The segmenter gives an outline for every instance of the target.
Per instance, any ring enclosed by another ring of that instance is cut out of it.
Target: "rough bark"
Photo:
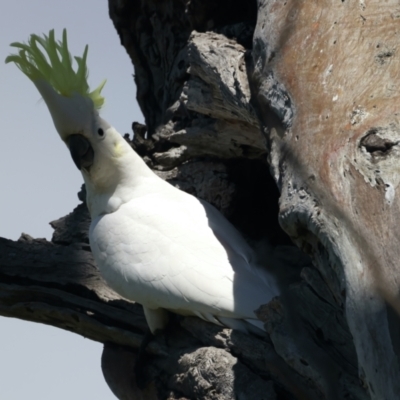
[[[107,383],[119,399],[397,399],[400,392],[398,297],[398,239],[395,234],[399,219],[399,204],[395,195],[398,182],[399,127],[396,104],[399,63],[397,41],[400,13],[397,1],[282,1],[270,0],[246,1],[109,0],[110,16],[134,66],[138,100],[148,125],[133,124],[132,146],[158,174],[175,186],[210,202],[220,209],[264,255],[266,266],[273,270],[282,287],[282,295],[257,310],[269,333],[266,338],[245,335],[192,318],[177,318],[172,331],[150,343],[146,369],[146,389],[137,388],[133,373],[137,350],[146,328],[141,306],[126,302],[108,288],[98,274],[88,247],[87,231],[90,218],[83,203],[72,214],[53,223],[55,230],[52,243],[23,236],[17,243],[0,238],[0,314],[54,325],[105,343],[101,366]]]
[[[396,52],[398,5],[396,1],[380,2],[309,2],[260,0],[256,3],[233,2],[228,9],[226,3],[164,1],[162,8],[155,2],[137,2],[130,9],[110,1],[111,16],[135,67],[139,97],[147,106],[151,97],[161,106],[145,112],[150,132],[159,145],[172,147],[149,155],[156,168],[171,168],[188,159],[212,157],[227,165],[225,159],[267,160],[280,193],[279,223],[295,243],[312,257],[314,267],[303,267],[299,279],[288,280],[281,274],[284,294],[260,310],[260,318],[264,319],[276,351],[294,369],[312,381],[326,397],[337,398],[346,397],[346,391],[357,397],[396,398],[399,392],[398,339],[399,326],[395,310],[399,310],[396,267],[398,243],[388,237],[394,231],[398,218],[395,190],[398,182],[396,164],[399,131],[396,106],[398,58]],[[260,218],[265,230],[238,224],[247,234],[263,233],[268,237],[268,223]],[[247,211],[233,207],[231,219]],[[258,178],[259,185],[272,188],[270,181]],[[275,244],[283,244],[284,238],[281,234]],[[127,28],[121,15],[132,23]],[[231,128],[232,124],[240,128],[239,134]]]
[[[399,322],[393,308],[398,310],[399,256],[398,238],[395,233],[399,218],[399,205],[395,193],[398,183],[398,140],[399,130],[396,101],[399,94],[396,81],[400,61],[396,53],[398,21],[398,1],[343,2],[294,2],[260,1],[259,17],[255,32],[253,56],[254,68],[252,76],[259,115],[265,116],[270,108],[270,84],[266,78],[270,73],[276,78],[290,97],[294,117],[286,124],[262,119],[269,129],[271,167],[281,190],[280,211],[280,224],[299,246],[307,250],[315,260],[315,265],[332,292],[337,305],[343,308],[357,354],[359,375],[372,399],[397,399],[400,392],[399,348],[398,343]],[[301,53],[294,49],[305,48]]]

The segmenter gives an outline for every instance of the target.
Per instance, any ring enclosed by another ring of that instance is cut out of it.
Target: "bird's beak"
[[[79,170],[83,169],[89,169],[93,163],[94,157],[94,152],[92,147],[89,141],[83,136],[79,134],[74,134],[68,137],[67,142],[72,158],[75,164]]]

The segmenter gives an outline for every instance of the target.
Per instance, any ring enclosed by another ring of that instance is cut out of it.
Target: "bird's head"
[[[82,57],[75,57],[77,68],[73,68],[73,60],[68,49],[66,30],[64,28],[62,41],[56,41],[53,30],[47,35],[40,37],[36,35],[31,35],[27,43],[12,43],[11,46],[19,49],[18,53],[6,57],[6,63],[14,62],[19,68],[36,86],[43,98],[51,114],[55,126],[61,138],[66,144],[77,167],[82,173],[89,190],[99,193],[114,193],[116,182],[120,182],[129,166],[133,151],[117,131],[99,116],[99,111],[104,103],[104,98],[101,94],[105,80],[95,90],[90,91],[87,80],[88,74],[86,63],[88,46],[85,47]]]

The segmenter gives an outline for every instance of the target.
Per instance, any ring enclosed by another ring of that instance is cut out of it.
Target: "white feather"
[[[253,251],[240,234],[213,206],[175,188],[154,176],[154,180],[149,178],[132,199],[121,206],[117,211],[99,216],[92,221],[90,232],[90,242],[93,253],[102,274],[112,288],[126,298],[140,303],[148,309],[162,308],[186,315],[196,315],[206,320],[230,326],[227,319],[256,319],[255,310],[279,293],[272,277],[258,266],[254,264],[255,258]]]

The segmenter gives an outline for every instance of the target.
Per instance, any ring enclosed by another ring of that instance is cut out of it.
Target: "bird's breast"
[[[228,222],[221,242],[216,236],[210,226],[215,226],[221,216],[213,216],[216,220],[210,221],[202,204],[190,196],[168,196],[168,192],[149,196],[142,196],[123,205],[115,212],[99,216],[92,221],[90,232],[90,241],[93,254],[101,274],[112,289],[127,299],[135,301],[149,308],[163,308],[191,313],[216,315],[239,318],[255,318],[254,310],[271,299],[271,294],[257,275],[253,274],[246,258],[239,252],[237,234],[233,235],[233,241],[229,242],[231,235]]]
[[[92,222],[90,232],[90,243],[93,254],[101,274],[109,286],[119,294],[128,299],[145,305],[159,301],[153,289],[154,281],[162,279],[165,274],[156,267],[161,254],[160,250],[151,238],[147,229],[142,224],[140,218],[133,218],[120,212],[103,215],[97,218]]]

